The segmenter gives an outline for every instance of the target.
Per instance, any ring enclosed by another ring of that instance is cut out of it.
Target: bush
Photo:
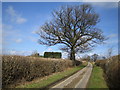
[[[3,63],[2,61],[2,84],[3,88],[5,87],[9,87],[9,85],[14,84],[21,83],[19,82],[26,81],[31,81],[36,78],[38,77],[42,77],[48,75],[52,74],[51,73],[63,71],[65,68],[72,67],[73,65],[72,61],[68,60],[56,59],[50,59],[52,60],[41,58],[33,57],[17,56],[3,56],[2,59]]]
[[[61,52],[45,52],[44,54],[44,58],[61,58],[62,55]]]
[[[75,60],[75,65],[78,66],[82,64],[82,62],[77,60]]]
[[[108,85],[110,89],[115,88],[120,88],[120,54],[119,56],[115,56],[109,59],[106,64],[106,67],[104,71],[105,71],[105,75],[104,75]]]
[[[103,68],[104,71],[107,60],[97,60],[95,63],[96,66],[99,66]]]
[[[110,89],[116,88],[120,88],[120,55],[116,56],[110,58],[106,60],[99,60],[94,63],[98,66],[101,66],[103,68],[104,72],[104,76],[108,86]]]

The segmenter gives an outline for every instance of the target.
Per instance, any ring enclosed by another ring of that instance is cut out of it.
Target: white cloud
[[[62,52],[62,57],[63,59],[67,59],[68,57],[68,53],[66,52]]]
[[[9,46],[10,44],[17,43],[21,43],[24,39],[23,40],[24,36],[20,33],[22,32],[19,30],[14,29],[14,27],[10,25],[4,24],[3,24],[2,28],[3,26],[2,34],[2,38],[3,40],[2,45],[5,47]]]
[[[44,55],[44,52],[53,52],[53,49],[49,47],[50,48],[45,48],[47,49],[42,52],[40,52],[40,55]]]
[[[107,37],[111,38],[116,37],[119,35],[117,34],[112,34]]]
[[[26,55],[31,55],[33,51],[20,51],[7,49],[3,49],[5,50],[1,50],[3,51],[2,54],[9,55],[23,55],[28,56]]]
[[[6,11],[8,11],[6,12],[12,16],[16,16],[16,13],[12,6],[9,6]]]
[[[18,52],[11,50],[13,51],[9,51],[9,54],[12,55],[14,55]]]
[[[52,48],[48,48],[47,50],[48,52],[51,51],[49,52],[53,51]]]
[[[16,39],[15,42],[17,43],[21,43],[22,41],[22,39],[20,38],[18,39]]]
[[[32,32],[30,33],[35,34],[38,32],[39,32],[39,31],[41,28],[39,24],[34,26],[33,25]]]
[[[118,43],[118,39],[113,39],[115,40],[109,40],[104,43],[108,44],[117,44]]]
[[[27,21],[28,20],[22,17],[21,16],[20,14],[16,12],[12,6],[9,6],[6,10],[6,12],[10,15],[11,19],[11,21],[17,23],[17,24],[21,24]]]
[[[16,20],[17,23],[20,24],[26,22],[26,19],[21,17],[17,17]]]
[[[12,27],[13,26],[4,24],[2,26],[2,39],[3,39],[2,43],[3,47],[6,47],[9,43],[10,40],[11,42],[10,38],[11,36],[15,35],[13,34],[17,35],[13,32]]]
[[[107,44],[117,44],[118,42],[118,34],[113,34],[115,33],[112,34],[108,36],[108,40],[104,42]]]
[[[90,56],[94,54],[94,53],[95,52],[91,52],[86,55]]]
[[[13,26],[7,24],[3,24],[2,27],[3,34],[3,38],[8,38],[9,39],[11,37],[15,36],[19,36],[19,33],[17,29],[16,31],[13,27]]]

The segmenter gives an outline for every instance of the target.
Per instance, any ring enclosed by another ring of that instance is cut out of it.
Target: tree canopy
[[[52,46],[58,44],[63,44],[64,46],[65,47],[61,47],[61,51],[62,50],[69,53],[70,54],[70,58],[71,60],[75,60],[75,54],[79,53],[83,53],[88,51],[92,49],[96,44],[101,44],[105,39],[104,35],[103,34],[102,30],[96,27],[97,24],[100,20],[99,15],[96,13],[95,12],[92,6],[88,4],[85,4],[81,5],[77,5],[69,6],[71,5],[63,6],[58,10],[55,10],[52,12],[53,18],[51,21],[44,23],[44,24],[37,33],[40,36],[39,43],[45,45]]]

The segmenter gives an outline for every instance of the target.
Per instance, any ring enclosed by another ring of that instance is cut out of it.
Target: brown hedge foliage
[[[116,56],[114,56],[106,60],[99,60],[94,63],[98,66],[101,66],[103,68],[104,72],[104,76],[108,86],[110,89],[116,88],[120,88],[120,55]]]
[[[111,89],[116,88],[120,88],[120,55],[116,56],[115,56],[111,58],[109,58],[106,64],[105,73],[105,75],[104,75],[108,85],[110,88]]]
[[[105,68],[105,67],[107,60],[97,60],[95,63],[96,66],[99,66],[103,68],[104,70]]]
[[[31,81],[36,78],[38,77],[42,77],[48,75],[52,74],[51,73],[63,71],[65,68],[72,67],[73,65],[72,61],[68,60],[56,59],[52,59],[48,58],[48,59],[33,57],[17,56],[11,56],[5,55],[7,56],[2,56],[2,84],[3,88],[6,87],[10,86],[8,85],[19,83],[23,81],[23,80],[26,81]]]

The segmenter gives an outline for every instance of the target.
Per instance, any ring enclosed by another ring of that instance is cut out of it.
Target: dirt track
[[[65,90],[63,89],[67,88],[74,88],[72,89],[77,88],[86,88],[86,86],[88,82],[92,71],[92,67],[93,67],[91,63],[87,63],[89,64],[84,68],[78,72],[73,75],[69,77],[63,81],[52,87],[50,90],[57,88]]]

